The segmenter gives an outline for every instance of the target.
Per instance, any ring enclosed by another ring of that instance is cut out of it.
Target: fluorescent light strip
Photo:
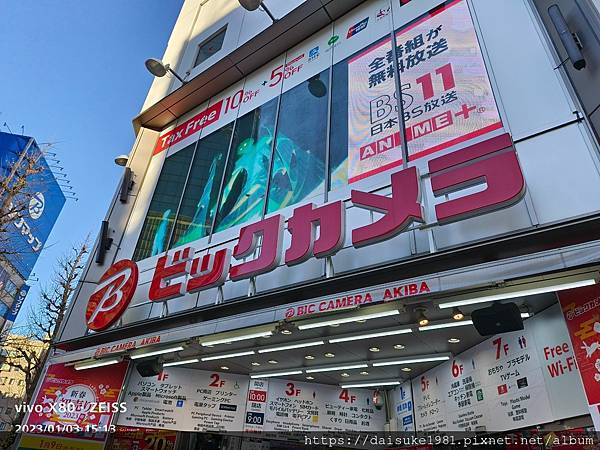
[[[202,359],[200,360],[204,362],[207,361],[218,360],[223,359],[232,358],[251,355],[255,354],[255,351],[241,351],[243,352],[230,353],[228,354],[212,355],[200,358]]]
[[[374,362],[372,363],[373,367],[378,367],[394,365],[411,364],[421,363],[428,362],[445,361],[451,358],[448,356],[440,356],[436,357],[427,357],[410,359],[406,359],[390,361]]]
[[[196,363],[201,361],[195,357],[194,359],[192,359],[177,361],[163,364],[163,367],[169,367]]]
[[[496,294],[445,303],[441,303],[438,305],[440,309],[450,308],[467,305],[501,300],[544,293],[557,291],[592,285],[597,283],[594,278],[583,280],[553,285],[544,287],[525,289],[519,291]]]
[[[129,357],[134,360],[163,354],[180,351],[184,350],[184,346],[176,346],[178,347],[174,347],[157,350],[145,353],[133,354]]]
[[[317,368],[310,369],[306,369],[306,373],[317,373],[322,372],[337,371],[355,369],[362,368],[366,368],[369,366],[365,363],[361,363],[363,364],[346,365],[342,366],[336,366]]]
[[[392,316],[400,314],[398,310],[388,310],[390,311],[385,311],[357,316],[343,318],[339,319],[335,319],[298,325],[298,329],[302,330],[323,327],[333,325],[346,323],[355,322],[359,320],[365,320],[384,317]]]
[[[302,370],[296,370],[292,371],[278,372],[272,373],[256,374],[250,375],[250,379],[265,378],[276,377],[280,376],[297,375],[302,374]]]
[[[462,320],[460,321],[450,322],[434,324],[420,327],[417,329],[420,331],[425,331],[439,329],[450,328],[462,326],[473,325],[473,320]]]
[[[398,385],[401,383],[398,381],[384,381],[380,382],[370,382],[362,383],[346,384],[342,384],[341,387],[345,389],[350,388],[361,388],[368,387],[389,386]]]
[[[219,339],[211,341],[202,342],[201,345],[204,346],[209,346],[226,343],[239,341],[257,338],[270,336],[274,335],[272,331],[268,331],[266,332],[260,332],[234,337]]]
[[[74,370],[84,370],[93,368],[106,366],[118,363],[122,360],[119,358],[112,358],[114,359],[109,359],[93,361],[79,363],[74,365]]]
[[[322,340],[320,341],[316,341],[303,343],[286,345],[275,347],[260,349],[259,348],[258,353],[265,353],[281,351],[300,348],[317,346],[326,344]]]
[[[404,329],[400,329],[391,331],[367,334],[352,336],[329,339],[329,343],[337,343],[353,341],[380,337],[396,335],[409,333],[413,332],[411,328]]]

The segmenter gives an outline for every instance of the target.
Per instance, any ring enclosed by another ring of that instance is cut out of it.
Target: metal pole
[[[409,156],[407,143],[406,140],[406,133],[404,117],[404,111],[402,97],[402,86],[400,74],[400,69],[398,63],[398,57],[397,53],[396,40],[393,17],[393,6],[392,1],[390,1],[391,21],[391,44],[392,50],[394,71],[396,76],[394,77],[396,86],[398,110],[398,120],[401,144],[401,148],[403,157],[403,168],[407,168],[408,160]]]
[[[179,76],[175,71],[170,68],[168,68],[168,71],[172,73],[182,84],[186,84],[186,81]]]

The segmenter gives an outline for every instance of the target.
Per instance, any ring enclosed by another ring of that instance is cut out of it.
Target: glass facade
[[[252,87],[250,82],[230,97],[212,101],[213,105],[223,104],[220,114],[227,115],[243,104],[248,112],[224,121],[230,121],[216,131],[202,136],[198,143],[178,151],[166,159],[134,255],[138,260],[225,230],[259,219],[268,214],[309,199],[324,201],[326,192],[342,190],[361,180],[402,165],[404,157],[400,141],[398,98],[402,98],[403,112],[409,162],[503,127],[501,121],[466,0],[449,0],[395,31],[396,50],[392,48],[391,33],[352,48],[340,62],[331,63],[340,36],[328,37],[327,50],[314,43],[302,50],[289,50],[285,63],[273,63],[273,70],[265,70],[266,79]],[[352,45],[350,39],[370,26],[367,18],[348,29],[344,46]],[[310,63],[320,65],[308,71]],[[322,64],[325,58],[331,59],[329,64]],[[300,79],[289,82],[295,76]]]

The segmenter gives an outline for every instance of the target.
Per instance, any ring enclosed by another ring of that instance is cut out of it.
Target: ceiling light
[[[299,325],[297,327],[301,330],[309,329],[333,325],[354,322],[358,320],[363,320],[379,318],[397,315],[400,314],[398,310],[389,310],[387,311],[383,311],[360,315],[361,316],[354,316],[328,320],[322,321],[312,322]]]
[[[261,363],[254,361],[250,363],[252,364],[250,365],[255,366],[260,366],[261,364]]]
[[[425,326],[420,326],[418,331],[425,331],[439,329],[457,327],[471,325],[473,324],[472,320],[467,320],[452,322],[446,322],[433,324]]]
[[[335,356],[335,354],[330,352],[328,352],[323,355],[327,358],[334,358]]]
[[[418,323],[420,327],[426,326],[429,322],[429,320],[425,315],[423,310],[420,310],[417,317]]]
[[[189,359],[185,360],[177,361],[166,363],[163,364],[163,367],[169,367],[182,365],[191,364],[199,362],[199,359],[195,358],[193,359]]]
[[[305,358],[307,360],[313,360],[316,358],[312,355],[305,355],[304,359]]]
[[[513,290],[513,291],[487,295],[483,295],[467,299],[443,303],[438,304],[439,308],[453,308],[457,306],[461,306],[473,304],[489,302],[533,295],[581,287],[596,284],[596,278],[587,278],[582,280],[567,282],[550,284],[546,286],[536,287],[527,289]]]
[[[402,328],[404,329],[399,329],[379,332],[373,333],[342,337],[330,339],[329,340],[330,343],[338,343],[359,340],[374,338],[403,334],[409,333],[413,332],[411,328]]]
[[[74,365],[74,370],[82,370],[111,365],[121,362],[121,358],[112,358],[110,359],[85,361]]]
[[[382,381],[380,382],[368,382],[348,384],[341,384],[342,389],[343,388],[364,388],[368,387],[391,386],[398,385],[401,383],[398,381]]]
[[[380,348],[378,347],[370,347],[369,350],[371,352],[379,352],[380,350]]]
[[[290,371],[280,372],[270,373],[256,374],[250,375],[250,379],[265,378],[283,376],[293,375],[297,375],[302,374],[302,370],[294,370]]]
[[[319,341],[307,342],[295,344],[285,345],[275,347],[260,349],[259,348],[258,353],[266,353],[273,352],[282,351],[300,348],[316,346],[323,345],[326,343],[320,339]]]
[[[177,346],[175,347],[166,348],[162,349],[143,353],[134,354],[130,355],[130,358],[134,360],[149,357],[163,354],[176,352],[184,350],[184,346]]]
[[[229,370],[229,367],[227,366],[221,366],[220,369],[223,370]]]
[[[204,357],[201,358],[201,361],[206,362],[204,361],[209,361],[223,359],[252,355],[256,353],[253,351],[243,351],[241,352],[232,353],[216,355],[212,355]]]
[[[448,339],[448,342],[453,344],[461,342],[460,341],[460,339],[456,338],[452,338]]]
[[[445,361],[450,359],[449,353],[445,355],[437,355],[417,357],[398,359],[400,360],[380,361],[375,361],[371,364],[375,367],[406,364],[412,364],[430,362]]]
[[[412,369],[409,367],[404,367],[400,369],[402,370],[400,371],[406,372],[410,372]]]
[[[201,345],[206,347],[219,344],[228,343],[245,340],[258,338],[263,337],[272,337],[272,331],[265,331],[263,332],[252,333],[244,335],[225,338],[207,341],[201,342]]]
[[[276,360],[270,359],[272,360],[268,360],[268,363],[271,364],[278,364],[278,361]]]
[[[405,349],[405,346],[401,344],[397,344],[392,347],[397,350],[401,350]]]
[[[532,314],[528,312],[524,312],[526,313],[521,313],[521,318],[528,318],[532,316],[534,314]]]
[[[314,380],[314,377],[312,376],[306,376],[306,379],[309,380]]]
[[[360,363],[358,364],[344,365],[338,366],[334,366],[315,368],[306,369],[306,373],[315,373],[335,371],[341,371],[355,369],[363,368],[367,368],[369,366],[365,363]]]
[[[349,377],[351,376],[347,373],[345,372],[340,374],[341,377],[346,377],[344,378]]]
[[[356,320],[356,323],[361,323],[361,324],[366,322],[366,320],[364,319],[363,319]]]
[[[365,376],[369,374],[369,372],[367,371],[361,371],[360,374],[361,375]]]
[[[453,307],[452,317],[454,320],[459,321],[464,319],[464,315],[461,310],[457,307],[455,307],[454,309]]]
[[[281,334],[286,335],[291,335],[293,332],[291,330],[287,329],[284,329],[280,331]]]

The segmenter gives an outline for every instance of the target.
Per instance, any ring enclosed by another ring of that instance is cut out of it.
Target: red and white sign
[[[223,100],[221,100],[206,109],[169,132],[159,137],[153,153],[155,155],[167,149],[171,146],[189,137],[198,132],[207,126],[217,121],[221,115]]]
[[[102,276],[94,293],[90,296],[86,310],[86,317],[87,327],[91,330],[98,331],[106,329],[113,325],[121,316],[127,308],[137,288],[139,271],[136,263],[130,260],[121,260],[110,267]]]
[[[194,247],[186,247],[158,258],[148,294],[151,301],[165,301],[221,285],[228,279],[235,281],[245,279],[269,272],[278,267],[282,258],[287,266],[293,266],[313,257],[322,258],[333,255],[343,246],[346,230],[346,208],[341,200],[317,207],[310,203],[295,208],[287,223],[287,230],[291,235],[291,245],[283,252],[284,216],[277,214],[241,228],[237,244],[232,251],[227,248],[197,258]],[[432,193],[443,200],[434,206],[438,224],[445,224],[504,208],[518,202],[525,193],[525,182],[512,141],[508,133],[428,161]],[[355,190],[351,191],[351,200],[356,207],[376,211],[382,215],[378,220],[351,230],[353,247],[362,247],[386,240],[404,231],[415,222],[424,223],[424,216],[421,201],[421,179],[415,167],[410,167],[391,175],[391,197]],[[138,267],[133,261],[123,260],[114,264],[102,277],[98,287],[89,300],[86,312],[88,328],[97,331],[106,329],[116,322],[128,306],[137,285]],[[373,301],[372,295],[367,293],[363,296],[343,297],[291,312],[289,317],[348,308]],[[384,293],[382,300],[389,300],[426,293],[430,287],[426,284],[400,286],[388,293]],[[486,184],[485,189],[466,195],[447,199],[447,194],[459,192],[465,187],[482,182]],[[255,258],[249,259],[259,248],[261,242],[260,250]],[[314,230],[317,225],[320,231],[318,237]],[[240,262],[234,265],[232,258]]]
[[[434,290],[431,281],[424,280],[403,284],[398,284],[383,288],[374,289],[338,296],[319,299],[299,305],[288,308],[285,312],[285,319],[297,318],[310,315],[352,309],[364,305],[386,301],[391,301],[430,293]]]
[[[174,450],[177,439],[177,431],[130,427],[117,427],[116,431],[110,444],[111,450]]]
[[[600,430],[600,350],[600,312],[600,285],[596,285],[561,291],[558,294],[563,313],[566,320],[569,333],[592,417],[594,421],[594,427]]]
[[[128,367],[128,362],[122,362],[113,365],[80,371],[76,371],[73,366],[66,366],[62,364],[54,364],[49,367],[27,421],[27,425],[34,429],[45,430],[42,434],[60,435],[68,437],[84,437],[91,440],[104,441],[114,413],[122,411],[127,407],[118,401]]]

